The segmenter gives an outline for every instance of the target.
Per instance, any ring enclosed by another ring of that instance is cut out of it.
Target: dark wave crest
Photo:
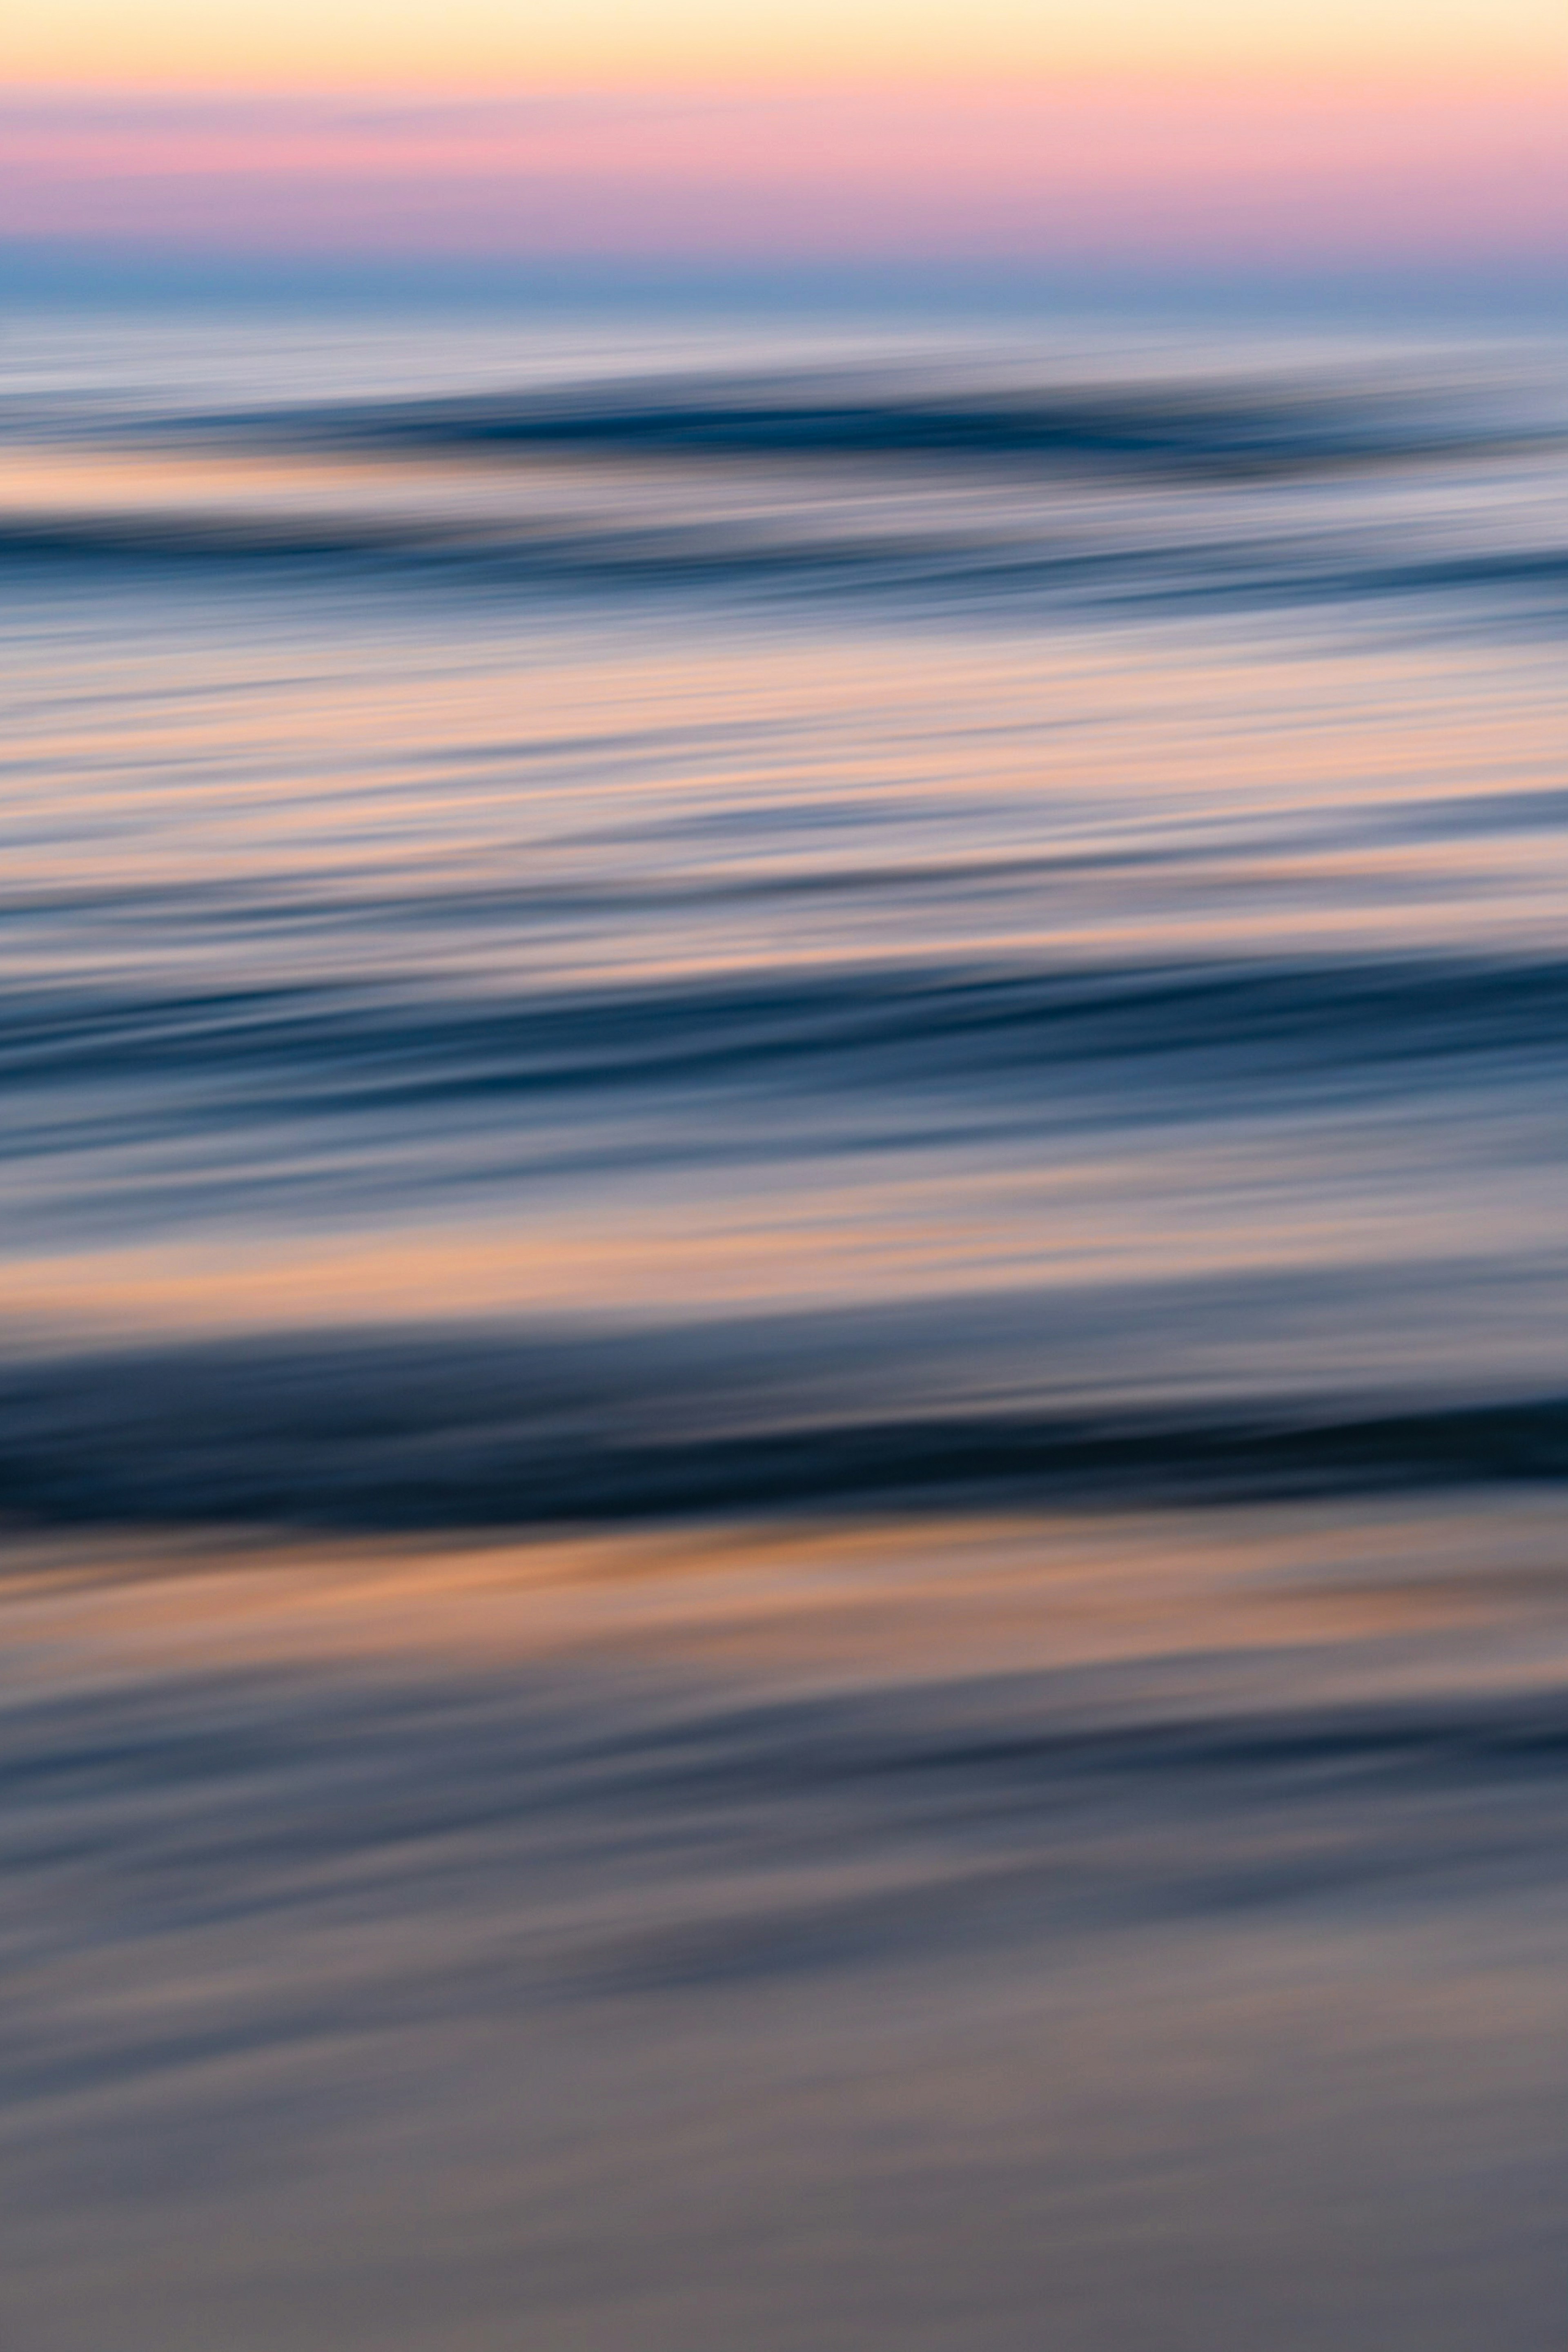
[[[1568,966],[1554,960],[1391,959],[1039,970],[939,965],[766,971],[557,988],[464,990],[382,978],[201,989],[115,982],[11,991],[0,1035],[15,1234],[163,1228],[173,1219],[300,1205],[338,1214],[610,1176],[635,1184],[660,1170],[826,1167],[865,1154],[987,1152],[1011,1137],[1051,1150],[1074,1137],[1191,1134],[1233,1122],[1374,1112],[1463,1089],[1472,1124],[1509,1106],[1529,1124],[1552,1123],[1568,1057]]]
[[[1568,1475],[1568,1400],[1556,1396],[1389,1408],[1356,1400],[1298,1402],[1224,1397],[1203,1404],[1067,1410],[885,1410],[901,1384],[888,1338],[867,1361],[879,1410],[858,1409],[832,1323],[779,1335],[777,1361],[721,1328],[589,1337],[347,1332],[144,1348],[14,1365],[0,1381],[0,1511],[13,1522],[44,1528],[222,1523],[371,1532],[460,1530],[725,1512],[1014,1498],[1117,1507],[1561,1479]]]
[[[423,991],[399,981],[315,982],[218,992],[118,986],[14,989],[6,1002],[0,1074],[13,1087],[39,1090],[111,1081],[204,1080],[265,1115],[329,1102],[339,1109],[495,1097],[570,1097],[683,1085],[877,1088],[918,1096],[935,1087],[1018,1089],[1048,1074],[1065,1090],[1055,1097],[1120,1095],[1131,1081],[1192,1083],[1200,1111],[1216,1088],[1370,1074],[1405,1085],[1470,1055],[1533,1065],[1568,1051],[1568,963],[1555,959],[1389,958],[1361,961],[1318,959],[1038,969],[931,964],[751,972],[526,992]]]
[[[759,600],[864,596],[946,610],[1038,607],[1056,618],[1173,614],[1234,607],[1249,611],[1406,598],[1500,598],[1556,617],[1568,599],[1568,550],[1555,544],[1429,552],[1397,539],[1329,540],[1265,532],[1230,540],[1166,535],[1138,544],[1058,548],[999,531],[936,532],[913,521],[905,530],[790,531],[764,521],[683,522],[616,530],[592,523],[559,530],[462,519],[347,514],[295,518],[194,511],[138,514],[77,512],[0,520],[0,579],[223,572],[236,580],[347,580],[529,596],[648,595],[720,591]]]
[[[1334,380],[1134,381],[1018,387],[924,383],[917,378],[820,373],[777,376],[680,376],[432,398],[366,400],[269,408],[172,421],[171,430],[382,452],[471,452],[487,455],[561,449],[632,456],[1022,460],[1048,466],[1208,478],[1268,477],[1534,444],[1552,436],[1541,425],[1519,426],[1402,386]]]

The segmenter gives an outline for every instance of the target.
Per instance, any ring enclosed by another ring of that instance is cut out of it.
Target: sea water
[[[1553,1484],[1568,1459],[1568,391],[1550,340],[787,320],[37,313],[7,324],[0,383],[0,613],[8,671],[0,829],[5,1117],[0,1484],[16,1561],[7,1743],[23,2026],[7,2104],[27,2325],[53,2347],[790,2352],[806,2344],[1105,2351],[1540,2344],[1561,2327],[1567,1572]]]

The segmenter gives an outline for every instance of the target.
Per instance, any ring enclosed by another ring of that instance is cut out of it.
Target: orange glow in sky
[[[216,9],[206,0],[55,0],[51,7],[19,11],[6,33],[6,76],[11,84],[95,84],[144,89],[370,88],[428,91],[528,89],[575,84],[658,85],[707,79],[809,81],[1095,73],[1341,72],[1531,78],[1568,74],[1568,12],[1559,0],[1319,0],[1312,7],[1262,8],[1253,0],[1103,0],[1092,9],[1045,0],[272,0],[266,8]]]
[[[57,0],[8,29],[9,100],[0,101],[0,239],[146,239],[162,245],[478,254],[977,255],[1082,262],[1118,253],[1158,268],[1181,253],[1246,261],[1396,254],[1553,256],[1568,213],[1568,6],[1561,0],[1322,0],[1312,8],[1262,9],[1252,0],[1105,0],[1092,11],[1054,0],[274,0],[266,9],[220,10],[202,0]]]

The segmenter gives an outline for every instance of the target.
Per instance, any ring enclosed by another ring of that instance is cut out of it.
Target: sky
[[[1568,12],[1560,0],[1329,0],[1281,11],[1222,0],[1103,0],[1094,10],[988,0],[750,0],[745,10],[709,0],[274,0],[267,8],[221,12],[201,0],[57,0],[8,31],[0,122],[0,247],[8,252],[145,251],[467,258],[705,256],[754,265],[877,259],[1068,269],[1373,271],[1403,266],[1552,274],[1568,240]]]
[[[268,6],[215,10],[209,0],[52,0],[49,8],[23,11],[5,36],[8,81],[38,85],[89,83],[147,89],[240,88],[434,90],[677,85],[710,80],[809,80],[1049,77],[1083,73],[1357,72],[1531,79],[1568,68],[1568,16],[1558,0],[1334,0],[1266,9],[1252,0],[1097,0],[1092,10],[1055,0],[270,0]]]

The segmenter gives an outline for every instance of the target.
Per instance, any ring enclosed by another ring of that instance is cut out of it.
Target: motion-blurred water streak
[[[12,323],[0,383],[0,616],[12,673],[0,766],[0,1523],[8,1539],[0,1734],[16,2029],[0,2061],[24,2340],[68,2352],[798,2352],[804,2344],[975,2352],[1515,2352],[1561,2334],[1564,1569],[1557,1496],[1568,1467],[1568,396],[1554,344],[1042,334],[1027,345],[784,328],[57,319]]]

